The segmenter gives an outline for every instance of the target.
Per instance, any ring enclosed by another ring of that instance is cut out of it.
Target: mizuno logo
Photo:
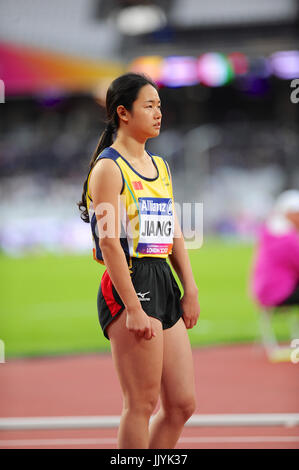
[[[144,296],[150,293],[150,291],[149,291],[145,293],[138,292],[140,293],[137,293],[138,299],[141,301],[150,301],[150,298],[145,298]]]

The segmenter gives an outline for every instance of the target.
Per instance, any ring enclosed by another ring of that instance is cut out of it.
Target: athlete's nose
[[[156,108],[155,119],[161,119],[162,115],[161,109],[160,108]]]

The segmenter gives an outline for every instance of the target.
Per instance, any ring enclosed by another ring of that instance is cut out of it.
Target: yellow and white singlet
[[[96,161],[103,158],[112,159],[119,166],[122,176],[123,184],[120,196],[120,214],[121,230],[120,243],[127,257],[139,258],[144,257],[152,257],[167,258],[172,251],[174,231],[173,191],[168,164],[162,157],[153,155],[148,152],[157,170],[157,176],[153,178],[144,177],[135,170],[126,159],[119,154],[115,149],[108,147],[101,152]],[[89,182],[92,168],[87,178],[86,196],[87,206],[91,227],[93,243],[93,258],[104,265],[103,257],[100,249],[95,210],[89,190]]]

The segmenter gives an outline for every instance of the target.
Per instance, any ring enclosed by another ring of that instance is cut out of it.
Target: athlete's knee
[[[137,396],[131,395],[126,396],[124,402],[124,408],[129,411],[149,417],[153,414],[157,404],[159,396],[159,391],[154,390],[150,390],[139,394]]]
[[[189,396],[181,397],[176,400],[164,404],[164,411],[170,419],[177,420],[182,422],[186,422],[193,414],[196,408],[196,401],[194,395]]]
[[[195,397],[190,397],[190,398],[185,401],[184,401],[181,403],[179,403],[179,407],[178,408],[185,422],[194,414],[196,407],[196,402]]]

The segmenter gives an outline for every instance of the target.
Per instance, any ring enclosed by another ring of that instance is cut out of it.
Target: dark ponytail
[[[113,134],[117,131],[119,124],[119,118],[116,110],[119,105],[123,105],[130,112],[133,104],[137,97],[140,89],[144,86],[150,84],[157,90],[157,86],[147,77],[141,74],[129,73],[117,78],[112,82],[107,92],[106,99],[106,109],[108,121],[105,129],[101,135],[96,149],[93,154],[89,164],[89,173],[95,164],[98,155],[106,148],[112,145],[113,141]],[[87,208],[86,197],[88,174],[83,185],[82,200],[77,204],[81,213],[80,217],[84,222],[88,223],[90,222]]]
[[[89,164],[89,172],[93,168],[96,159],[99,154],[107,147],[111,146],[113,142],[113,130],[112,126],[108,124],[105,129],[101,135],[97,147],[93,154]],[[87,223],[90,222],[87,208],[86,197],[87,186],[88,176],[87,176],[83,185],[82,200],[79,202],[77,204],[80,210],[82,211],[80,216],[83,221]]]

